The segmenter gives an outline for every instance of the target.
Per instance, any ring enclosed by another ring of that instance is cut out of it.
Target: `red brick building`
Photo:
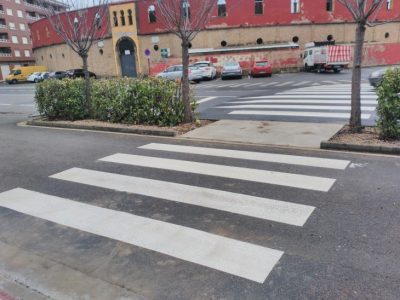
[[[10,70],[13,66],[31,64],[35,62],[32,52],[32,46],[30,28],[30,24],[44,16],[43,8],[36,0],[2,0],[0,3],[0,80],[7,76]],[[58,10],[64,10],[66,7],[57,1],[49,0],[47,5],[52,5]]]

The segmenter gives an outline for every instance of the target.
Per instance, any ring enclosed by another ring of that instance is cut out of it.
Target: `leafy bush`
[[[386,71],[381,82],[380,83],[377,90],[378,98],[378,105],[377,109],[378,115],[378,126],[380,130],[381,138],[388,139],[396,139],[400,138],[400,98],[397,93],[400,93],[400,67],[395,69],[390,69]]]
[[[52,120],[56,119],[71,120],[83,119],[87,117],[87,112],[85,106],[86,103],[84,89],[84,81],[81,79],[72,80],[72,79],[57,80],[53,79],[54,80],[47,80],[37,85],[35,99],[39,113]]]
[[[134,124],[158,125],[163,126],[173,126],[183,121],[184,115],[184,108],[180,92],[180,86],[175,82],[163,79],[155,78],[138,79],[124,78],[119,79],[99,80],[92,80],[92,95],[91,108],[92,116],[89,116],[85,110],[84,91],[84,81],[79,79],[73,80],[51,80],[43,82],[39,84],[36,92],[36,101],[40,114],[52,119],[74,120],[91,117],[98,120]],[[71,101],[72,97],[76,101]]]

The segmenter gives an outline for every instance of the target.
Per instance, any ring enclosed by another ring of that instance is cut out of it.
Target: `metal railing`
[[[10,57],[13,55],[10,53],[1,53],[0,51],[0,57]]]
[[[9,43],[9,39],[4,39],[0,38],[0,42],[3,43]]]

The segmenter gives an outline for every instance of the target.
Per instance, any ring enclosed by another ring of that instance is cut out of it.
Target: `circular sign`
[[[151,54],[151,51],[148,49],[145,50],[145,55],[148,56]]]

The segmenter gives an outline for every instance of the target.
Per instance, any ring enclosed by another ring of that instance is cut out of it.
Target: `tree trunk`
[[[87,59],[88,61],[88,55],[86,54],[82,54],[81,56],[83,63],[82,70],[83,68],[85,79],[85,91],[86,105],[86,109],[89,116],[90,118],[91,114],[91,90],[90,75],[88,69],[88,64]]]
[[[359,132],[361,129],[361,71],[363,52],[363,47],[365,35],[366,27],[364,24],[359,22],[357,24],[355,40],[354,55],[354,60],[352,74],[351,104],[351,108],[350,127],[352,132]]]
[[[190,99],[190,93],[189,70],[189,41],[185,40],[182,40],[182,63],[183,67],[182,80],[182,98],[184,105],[184,123],[188,123],[192,122],[192,111]]]

